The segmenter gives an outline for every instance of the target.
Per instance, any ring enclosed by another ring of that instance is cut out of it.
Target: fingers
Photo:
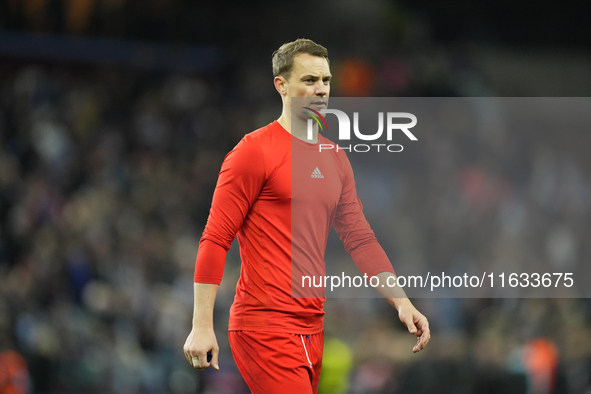
[[[210,365],[210,364],[207,360],[207,352],[203,351],[200,351],[193,354],[191,363],[194,367],[196,369],[202,370],[207,369]]]
[[[425,347],[430,340],[431,336],[429,327],[426,318],[422,317],[420,322],[418,324],[420,328],[416,334],[418,337],[417,344],[413,348],[413,353],[417,353]]]
[[[413,353],[417,353],[426,346],[430,339],[430,335],[429,324],[427,318],[417,311],[410,302],[404,303],[398,307],[399,317],[402,323],[406,325],[409,332],[418,337],[417,342],[413,348]]]
[[[430,339],[430,332],[426,331],[418,338],[417,343],[413,348],[413,353],[416,353],[423,349],[426,346]]]
[[[219,348],[216,347],[212,349],[212,355],[210,363],[215,370],[219,370],[218,358],[219,354]]]
[[[417,333],[417,328],[414,323],[412,316],[401,316],[401,319],[404,325],[405,324],[407,327],[408,331],[412,334],[420,335],[420,333]]]
[[[186,356],[187,361],[193,365],[192,361],[192,357],[188,348],[186,344],[185,343],[184,349],[183,347],[185,358]]]
[[[219,348],[213,332],[207,332],[204,334],[201,332],[195,332],[192,330],[187,339],[183,348],[186,359],[195,369],[203,370],[213,366],[214,369],[219,370],[219,364],[218,360],[219,354]]]
[[[198,353],[200,353],[196,351],[192,351],[189,346],[186,343],[183,349],[185,356],[185,357],[194,368],[199,369],[199,358]]]
[[[186,346],[184,348],[184,353],[187,360],[195,369],[206,369],[210,365],[207,361],[207,353],[203,351],[199,351],[193,350]]]
[[[412,321],[408,321],[410,322],[406,324],[409,332],[412,334],[420,335],[421,334],[416,331],[418,331],[416,327]]]
[[[186,350],[185,355],[190,364],[196,369],[201,370],[208,369],[211,365],[214,369],[219,370],[219,363],[218,359],[219,355],[219,349],[217,346],[212,348],[211,357],[208,357],[210,353],[203,351],[194,351]],[[208,362],[208,358],[211,360]]]

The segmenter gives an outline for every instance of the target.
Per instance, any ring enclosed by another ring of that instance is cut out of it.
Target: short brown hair
[[[273,76],[275,77],[280,75],[288,79],[293,67],[293,60],[296,54],[305,53],[313,56],[324,57],[328,62],[328,52],[326,48],[308,39],[304,39],[300,38],[292,42],[286,43],[273,53],[272,58]]]

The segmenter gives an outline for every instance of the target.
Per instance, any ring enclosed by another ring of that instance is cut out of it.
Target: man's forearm
[[[213,313],[215,301],[219,285],[215,284],[201,283],[194,283],[194,306],[193,319],[192,323],[194,327],[213,327]]]
[[[399,309],[400,305],[406,302],[410,302],[406,294],[402,288],[398,286],[391,287],[386,285],[382,287],[382,284],[388,284],[388,277],[396,277],[395,273],[389,272],[382,272],[377,275],[380,285],[376,287],[376,291],[389,303],[397,310]]]

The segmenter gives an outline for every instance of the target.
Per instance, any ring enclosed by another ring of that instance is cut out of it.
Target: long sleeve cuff
[[[380,273],[385,272],[390,272],[395,273],[391,263],[383,249],[377,241],[367,245],[363,245],[351,251],[350,255],[360,271],[367,274],[369,276],[375,276]]]
[[[226,249],[212,241],[205,240],[201,240],[198,254],[196,259],[194,281],[196,283],[220,284],[223,276],[225,261],[227,253]]]

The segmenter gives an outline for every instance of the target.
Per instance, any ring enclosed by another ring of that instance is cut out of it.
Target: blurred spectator
[[[18,352],[8,350],[0,352],[0,391],[4,394],[25,394],[29,392],[30,381],[28,368],[25,360]]]

